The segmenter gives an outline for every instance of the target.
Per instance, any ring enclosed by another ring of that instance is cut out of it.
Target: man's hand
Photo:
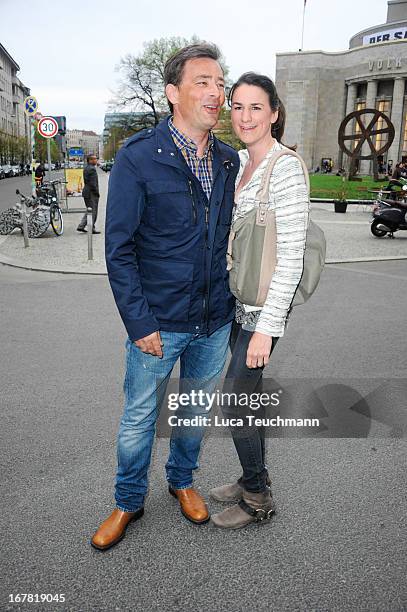
[[[264,366],[268,364],[272,346],[273,337],[258,332],[254,332],[248,346],[246,361],[247,368],[255,368]]]
[[[161,347],[163,346],[163,342],[161,340],[160,333],[161,332],[157,331],[145,337],[138,340],[134,341],[135,345],[143,352],[162,358],[163,356],[163,352]]]

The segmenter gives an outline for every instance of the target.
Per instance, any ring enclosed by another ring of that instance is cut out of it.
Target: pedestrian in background
[[[83,170],[84,188],[82,194],[87,208],[92,208],[92,234],[100,234],[101,232],[96,229],[96,223],[98,210],[99,196],[100,198],[99,189],[97,171],[96,172],[97,158],[95,155],[87,155],[87,164]],[[86,226],[87,224],[87,213],[85,213],[80,222],[76,230],[85,233],[87,232]]]
[[[402,162],[398,162],[400,163],[397,163],[394,170],[392,174],[392,179],[394,180],[398,180],[401,178],[402,174],[402,169],[403,165]]]
[[[41,161],[40,162],[35,170],[35,181],[37,186],[38,186],[42,185],[45,174],[45,170],[44,163],[45,162]]]

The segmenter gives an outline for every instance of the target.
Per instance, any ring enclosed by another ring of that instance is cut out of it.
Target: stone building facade
[[[343,118],[353,110],[372,108],[380,110],[391,120],[395,128],[395,139],[381,161],[386,163],[392,160],[394,165],[401,159],[407,159],[407,0],[390,0],[388,4],[387,23],[371,27],[353,36],[350,41],[349,49],[343,52],[309,51],[277,54],[276,85],[287,112],[287,120],[284,140],[286,144],[297,144],[299,153],[303,156],[309,169],[319,166],[324,158],[332,159],[335,167],[348,167],[348,156],[342,153],[338,144],[338,130]],[[362,160],[359,167],[360,174],[370,174],[372,170],[372,161]],[[388,135],[381,134],[375,137],[384,143]],[[367,154],[365,142],[362,152]],[[348,126],[354,132],[356,126]]]
[[[30,93],[30,89],[23,84],[16,74],[21,70],[19,66],[4,47],[0,43],[0,132],[5,136],[26,138],[28,147],[30,136],[30,130],[29,121],[25,114],[23,104],[24,100]]]

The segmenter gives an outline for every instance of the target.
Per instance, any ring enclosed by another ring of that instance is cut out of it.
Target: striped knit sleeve
[[[303,269],[303,260],[309,213],[309,196],[300,160],[292,156],[285,156],[276,162],[270,185],[270,201],[275,211],[277,236],[277,261],[275,270],[271,280],[270,289],[256,325],[256,331],[270,336],[283,336],[289,307],[301,277]]]

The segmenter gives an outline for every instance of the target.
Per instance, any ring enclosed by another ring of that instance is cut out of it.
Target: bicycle
[[[62,214],[56,194],[55,185],[50,187],[45,186],[44,194],[34,197],[29,198],[25,196],[17,189],[16,193],[25,204],[27,208],[33,208],[31,212],[25,212],[27,219],[27,228],[29,238],[39,238],[46,232],[50,224],[55,234],[59,237],[63,232],[63,219]],[[23,231],[23,213],[21,203],[19,203],[14,206],[0,213],[0,235],[7,235],[17,228]]]
[[[62,212],[59,205],[59,200],[55,185],[60,183],[59,179],[51,182],[44,182],[41,186],[37,188],[37,197],[41,200],[43,204],[49,207],[50,224],[55,234],[58,236],[62,235],[64,230]]]
[[[48,210],[45,206],[41,206],[36,198],[27,198],[16,189],[16,192],[20,197],[21,202],[24,201],[27,208],[33,208],[32,212],[25,212],[27,219],[27,224],[28,236],[31,238],[37,238],[44,234],[49,225]],[[18,228],[23,232],[23,213],[21,203],[17,203],[16,205],[4,211],[0,215],[0,235],[9,235],[14,229]]]

